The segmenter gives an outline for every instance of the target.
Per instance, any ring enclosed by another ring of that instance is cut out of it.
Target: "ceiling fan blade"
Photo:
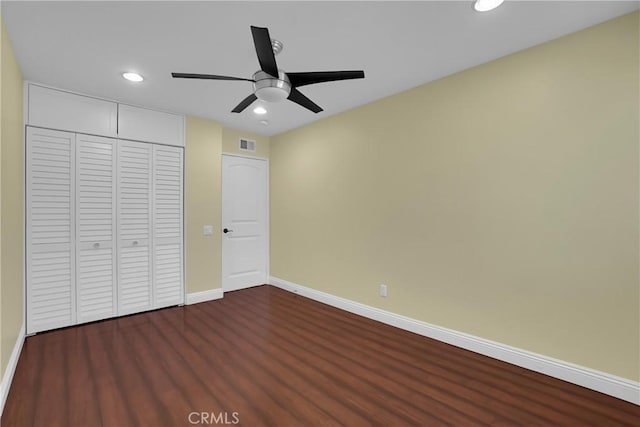
[[[318,113],[324,110],[308,98],[295,88],[292,88],[290,93],[287,99],[288,99],[315,113]]]
[[[254,79],[248,79],[235,77],[215,75],[204,74],[182,73],[171,73],[173,78],[201,79],[224,80],[230,80],[247,81],[254,82]]]
[[[302,72],[286,73],[293,87],[298,87],[313,84],[334,81],[365,78],[364,71],[361,70],[357,71],[336,71],[314,72]]]
[[[237,105],[232,111],[234,113],[239,113],[241,112],[245,109],[251,104],[258,99],[256,95],[252,93],[252,94],[248,96]]]
[[[278,70],[270,36],[267,28],[264,28],[251,26],[251,30],[257,55],[261,69],[273,77],[278,78]]]

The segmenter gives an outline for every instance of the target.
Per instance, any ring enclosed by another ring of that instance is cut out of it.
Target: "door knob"
[[[93,244],[94,249],[95,248],[99,248],[100,244],[101,243],[97,243],[97,242]]]
[[[233,232],[233,230],[226,228],[224,228],[223,231],[223,233],[228,234],[226,233]]]

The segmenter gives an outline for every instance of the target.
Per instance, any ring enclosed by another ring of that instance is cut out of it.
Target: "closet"
[[[120,104],[92,98],[28,84],[28,116],[26,132],[26,201],[26,254],[27,334],[184,303],[183,234],[183,116],[128,106],[121,110],[134,113],[122,117],[130,131],[119,132]]]

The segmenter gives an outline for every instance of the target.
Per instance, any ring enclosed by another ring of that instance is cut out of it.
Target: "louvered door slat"
[[[74,222],[75,208],[74,193],[75,189],[74,172],[75,167],[74,134],[70,133],[27,127],[26,159],[27,163],[26,178],[26,209],[27,333],[33,333],[74,324],[76,320],[75,299],[75,267]]]
[[[76,201],[77,208],[76,219],[77,266],[78,318],[79,323],[112,317],[117,314],[115,269],[116,263],[115,245],[116,239],[116,189],[115,185],[116,165],[115,140],[111,139],[85,135],[76,135],[77,192]]]
[[[153,308],[152,293],[151,223],[152,217],[151,197],[152,193],[152,145],[127,141],[118,141],[118,276],[118,304],[119,314],[123,315],[146,310]]]
[[[177,147],[159,146],[154,146],[153,182],[154,186],[153,214],[154,282],[154,304],[156,308],[183,303],[183,195],[182,191],[183,161],[183,149]]]

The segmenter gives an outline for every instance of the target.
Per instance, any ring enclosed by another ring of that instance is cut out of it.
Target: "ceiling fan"
[[[306,85],[333,81],[364,78],[364,71],[336,71],[314,72],[298,72],[286,73],[277,67],[275,56],[282,48],[282,43],[271,39],[267,28],[250,26],[261,70],[256,71],[250,79],[226,76],[204,74],[172,73],[172,77],[177,78],[246,81],[253,82],[253,92],[238,104],[231,112],[240,113],[256,100],[260,99],[269,102],[276,102],[286,98],[315,113],[323,111],[324,110],[300,92],[297,88]]]

